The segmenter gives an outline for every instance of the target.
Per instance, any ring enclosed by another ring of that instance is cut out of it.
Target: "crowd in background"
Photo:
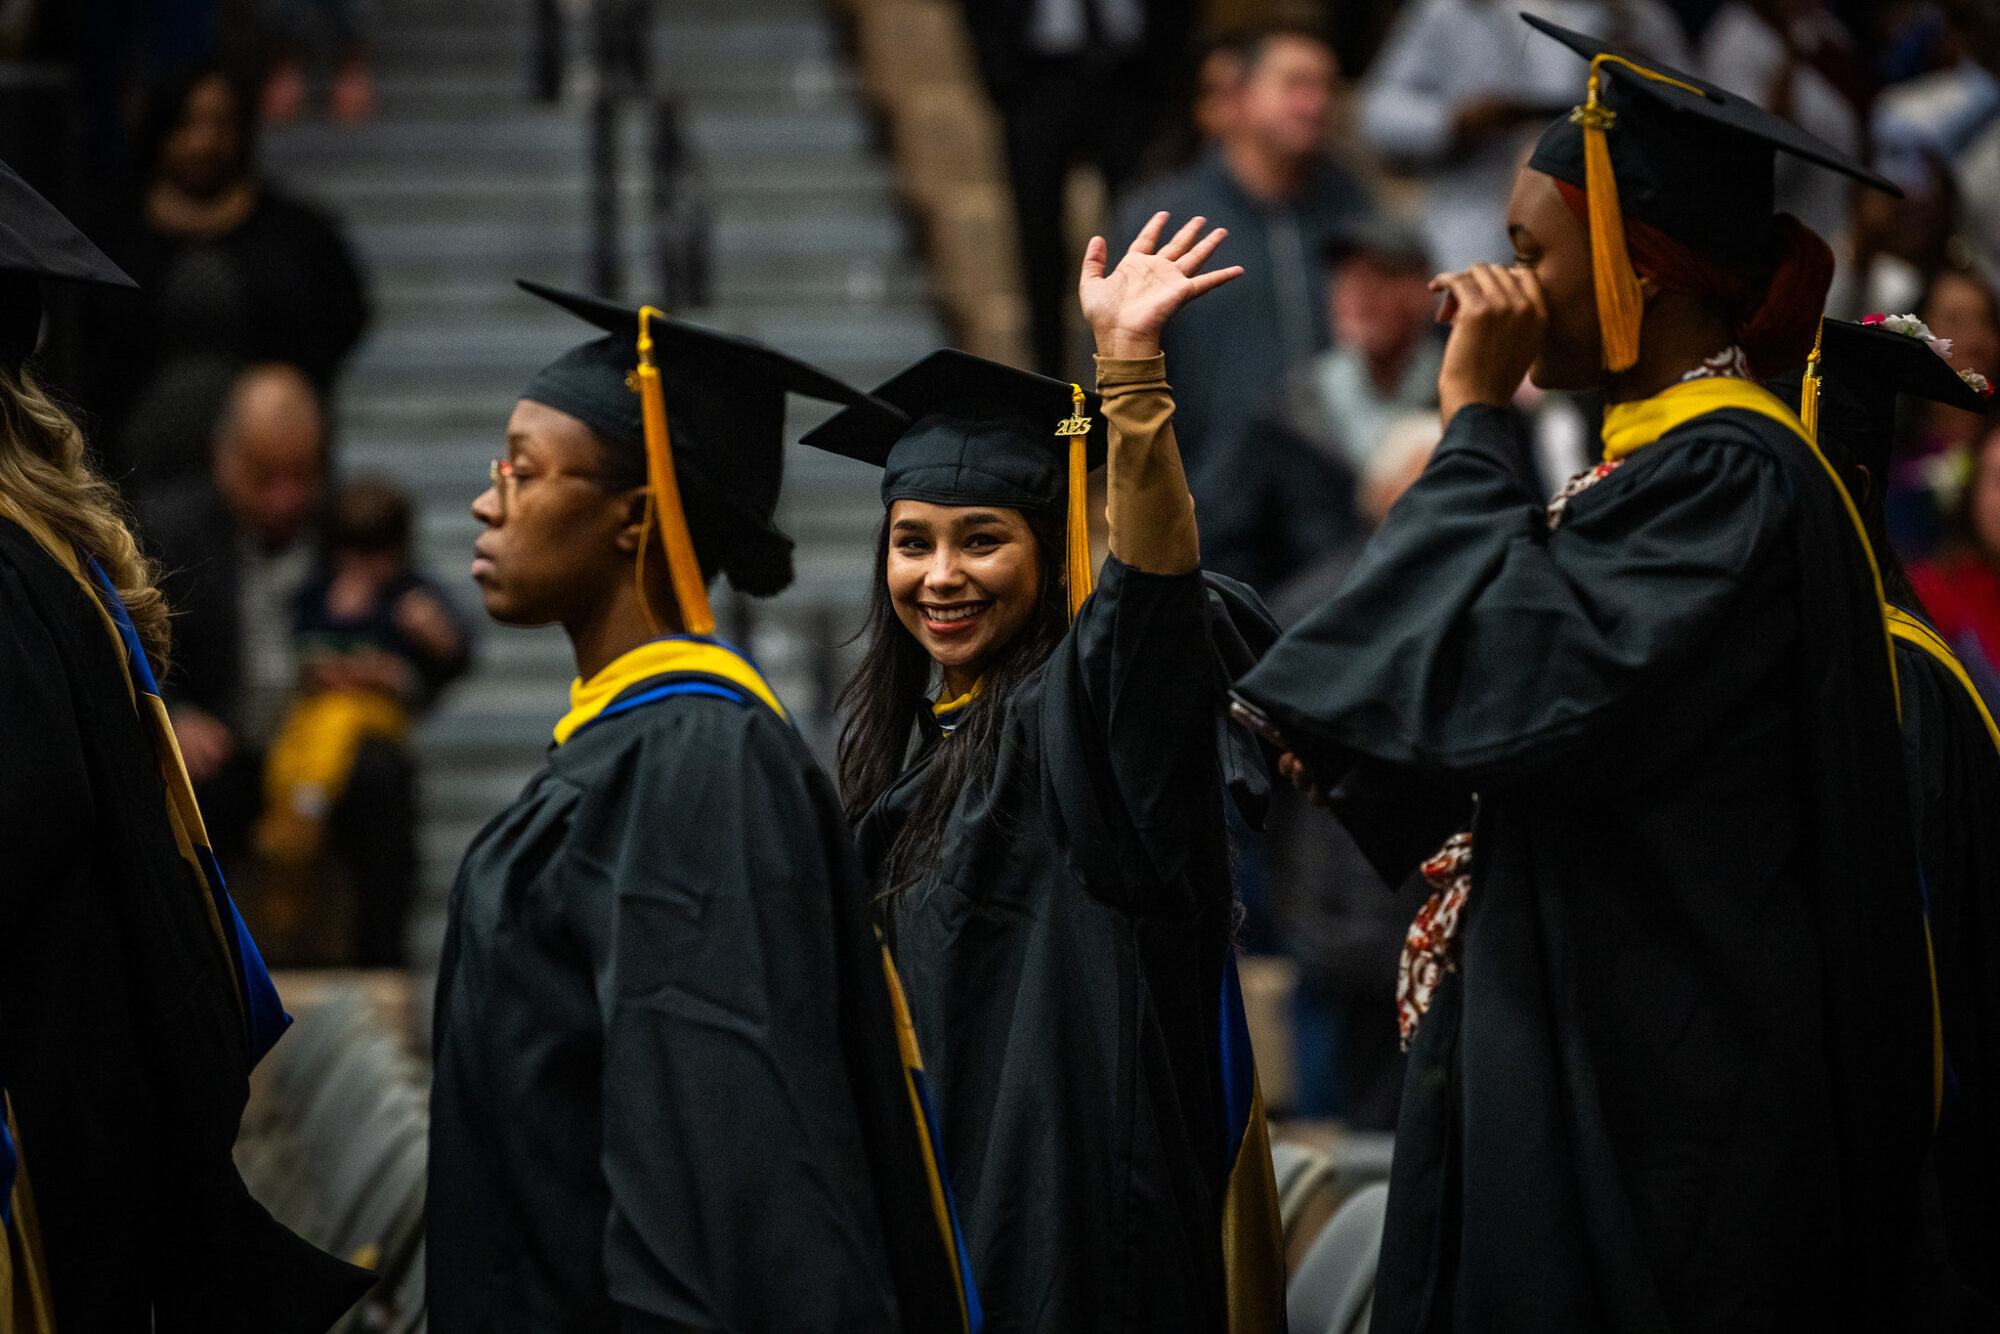
[[[1839,262],[1830,314],[1914,313],[1951,345],[1955,367],[2000,376],[2000,12],[1987,0],[1340,0],[1297,8],[1210,0],[963,0],[968,31],[1005,137],[1036,364],[1070,379],[1079,368],[1062,319],[1076,276],[1064,221],[1065,185],[1078,161],[1100,170],[1121,242],[1157,209],[1228,226],[1227,258],[1248,271],[1173,324],[1166,347],[1207,566],[1248,581],[1288,620],[1333,589],[1438,439],[1433,272],[1511,255],[1502,218],[1512,173],[1528,143],[1575,99],[1575,57],[1529,36],[1515,13],[1526,8],[1738,90],[1881,170],[1905,190],[1898,201],[1780,158],[1779,202],[1831,242]],[[369,319],[368,286],[336,219],[258,170],[258,127],[308,114],[362,120],[373,108],[359,0],[8,0],[0,5],[0,58],[61,77],[0,84],[0,155],[77,219],[143,287],[56,303],[46,358],[57,384],[85,411],[99,456],[131,500],[180,613],[169,703],[212,830],[273,957],[396,964],[416,869],[411,722],[470,661],[471,628],[412,561],[409,502],[379,482],[336,479],[334,388]],[[1243,839],[1249,942],[1298,963],[1296,1111],[1388,1127],[1399,1089],[1391,977],[1412,906],[1387,893],[1337,826],[1280,801],[1265,840]],[[1989,418],[1929,404],[1904,412],[1888,495],[1891,528],[1931,616],[2000,706],[2000,432]],[[1524,391],[1517,404],[1524,450],[1548,493],[1591,459],[1600,403]],[[330,944],[308,910],[328,875],[350,887],[352,920]]]

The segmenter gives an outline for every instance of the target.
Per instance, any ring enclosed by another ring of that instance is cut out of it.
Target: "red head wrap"
[[[1709,297],[1719,302],[1755,373],[1768,376],[1803,364],[1809,356],[1833,271],[1833,256],[1825,241],[1790,214],[1776,215],[1776,261],[1768,280],[1719,264],[1643,221],[1627,215],[1624,219],[1626,247],[1635,270],[1661,289]],[[1582,188],[1558,179],[1555,183],[1569,209],[1588,228],[1587,194]]]

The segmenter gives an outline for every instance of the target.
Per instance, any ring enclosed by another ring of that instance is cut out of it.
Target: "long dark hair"
[[[1036,606],[1029,619],[983,674],[981,690],[931,765],[918,803],[898,832],[877,880],[888,893],[904,887],[934,868],[940,856],[945,825],[960,792],[974,776],[991,773],[997,761],[1005,704],[1018,685],[1048,659],[1068,627],[1061,516],[1022,510],[1022,515],[1034,538],[1040,573]],[[899,620],[885,580],[891,521],[886,512],[875,542],[875,573],[863,635],[867,640],[862,662],[841,692],[837,708],[845,717],[839,744],[839,772],[844,804],[850,821],[858,821],[904,772],[913,728],[928,705],[936,669],[930,656]]]

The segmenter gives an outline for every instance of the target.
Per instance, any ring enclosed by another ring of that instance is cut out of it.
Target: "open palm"
[[[1163,247],[1158,242],[1170,216],[1162,211],[1151,218],[1113,270],[1106,272],[1108,249],[1103,237],[1092,237],[1083,260],[1079,291],[1083,313],[1096,334],[1100,352],[1116,355],[1122,350],[1113,345],[1135,343],[1157,345],[1158,334],[1171,315],[1185,303],[1243,274],[1240,265],[1205,273],[1200,270],[1227,233],[1222,227],[1202,233],[1207,220],[1198,216],[1185,223]]]

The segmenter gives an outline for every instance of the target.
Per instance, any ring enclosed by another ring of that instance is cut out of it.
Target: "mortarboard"
[[[1889,467],[1898,394],[1907,394],[1971,412],[1986,413],[1992,401],[1960,376],[1927,339],[1878,326],[1824,318],[1814,363],[1809,363],[1801,394],[1801,417],[1816,438],[1834,442],[1876,479],[1885,478]]]
[[[83,235],[71,222],[5,163],[0,161],[0,363],[15,369],[34,351],[43,314],[40,281],[59,280],[129,288],[138,285]]]
[[[1067,512],[1066,563],[1071,615],[1088,595],[1091,579],[1085,487],[1087,471],[1104,463],[1107,439],[1098,396],[1071,384],[946,348],[924,358],[877,387],[873,395],[908,416],[900,425],[871,409],[843,411],[803,437],[802,443],[882,468],[881,498],[885,507],[901,499],[956,506],[991,505],[1050,513]]]
[[[788,391],[833,402],[882,429],[899,429],[905,420],[897,410],[823,371],[755,341],[673,320],[651,306],[637,309],[519,279],[519,286],[606,331],[606,336],[573,348],[537,373],[520,396],[574,416],[613,447],[642,451],[647,459],[648,523],[659,523],[684,628],[695,635],[711,632],[713,620],[682,501],[683,491],[695,499],[698,514],[714,514],[790,545],[771,523],[782,479],[785,398]],[[643,553],[639,573],[643,606]]]
[[[1590,61],[1586,102],[1542,134],[1528,166],[1587,191],[1598,310],[1608,370],[1627,370],[1636,360],[1643,299],[1624,241],[1623,216],[1628,213],[1721,264],[1753,272],[1767,269],[1773,258],[1775,153],[1782,151],[1894,195],[1896,186],[1811,134],[1742,96],[1655,61],[1525,13],[1522,19]]]

